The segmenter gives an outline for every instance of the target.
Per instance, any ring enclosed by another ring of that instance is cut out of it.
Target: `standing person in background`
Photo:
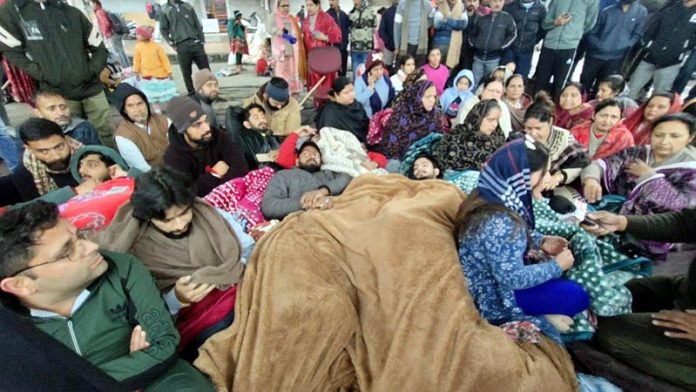
[[[115,31],[115,27],[112,22],[106,10],[104,10],[100,0],[91,0],[92,6],[96,16],[99,28],[104,38],[108,39],[110,42],[114,52],[121,62],[122,67],[127,68],[131,66],[131,64],[123,46],[123,35]]]
[[[273,14],[273,22],[270,32],[272,36],[272,45],[271,43],[273,68],[275,76],[283,79],[287,81],[291,94],[299,94],[306,79],[307,69],[305,47],[303,42],[302,29],[297,18],[290,14],[290,0],[278,0],[276,9]]]
[[[160,15],[160,31],[162,36],[167,42],[176,52],[188,94],[194,93],[194,89],[191,77],[192,71],[192,65],[194,61],[198,69],[210,68],[208,58],[205,52],[204,45],[205,39],[201,23],[192,6],[180,0],[168,0],[167,4],[164,6]]]
[[[463,5],[462,0],[439,0],[438,8],[434,16],[433,24],[435,28],[435,35],[433,36],[431,46],[439,48],[445,64],[451,69],[457,66],[459,62],[463,43],[463,36],[462,31],[466,29],[468,22],[468,18]]]
[[[434,10],[430,0],[399,0],[394,21],[394,35],[395,49],[394,54],[397,56],[413,55],[416,59],[417,66],[424,65],[428,47],[428,29],[432,22],[434,15]]]
[[[380,37],[384,42],[384,61],[387,68],[392,69],[395,64],[395,58],[394,53],[395,49],[394,32],[394,24],[398,2],[398,0],[393,0],[392,6],[386,9],[382,15],[379,25],[378,33]]]
[[[306,0],[307,16],[303,22],[303,32],[304,42],[307,53],[315,48],[335,45],[341,43],[341,32],[339,27],[331,17],[320,8],[321,0]],[[310,71],[307,83],[309,91],[321,79],[321,75]],[[336,73],[327,75],[321,85],[329,89],[336,77]],[[320,103],[315,100],[316,104]]]
[[[512,17],[507,13],[503,11],[504,0],[491,0],[490,3],[492,12],[478,19],[468,38],[474,49],[474,58],[473,71],[476,84],[486,75],[490,75],[499,66],[502,52],[510,46],[516,38],[517,31],[515,23]]]
[[[239,74],[243,71],[242,60],[244,54],[249,54],[246,38],[245,28],[242,22],[242,13],[238,10],[233,11],[234,19],[228,22],[228,36],[230,40],[230,44],[231,52],[235,54],[236,71],[232,74]]]
[[[341,30],[342,39],[340,45],[337,45],[341,52],[342,62],[341,68],[339,72],[339,76],[345,76],[347,71],[348,49],[347,51],[351,24],[349,16],[345,12],[340,9],[340,4],[339,0],[329,0],[330,9],[327,12],[334,20]]]
[[[351,63],[354,81],[356,78],[356,71],[359,65],[367,63],[368,52],[373,49],[374,44],[373,40],[374,32],[376,25],[377,27],[375,12],[368,8],[366,0],[353,0],[354,6],[350,13],[350,20],[351,24],[350,31],[351,53]]]
[[[554,0],[551,4],[542,25],[543,30],[547,30],[535,75],[537,90],[543,89],[551,93],[555,99],[559,96],[563,87],[569,81],[571,68],[575,57],[576,50],[584,33],[590,31],[596,22],[599,11],[599,2],[595,0]],[[553,77],[553,84],[550,83]]]
[[[514,42],[504,53],[501,59],[501,64],[506,64],[512,61],[516,66],[516,72],[524,77],[525,81],[529,78],[534,48],[542,37],[543,30],[541,25],[546,15],[546,8],[540,0],[514,0],[513,2],[505,5],[504,11],[510,14],[515,22],[517,30],[517,36]]]

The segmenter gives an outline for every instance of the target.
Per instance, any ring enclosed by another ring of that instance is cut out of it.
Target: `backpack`
[[[124,20],[118,15],[112,12],[106,11],[108,18],[112,24],[112,27],[114,34],[125,35],[129,34],[130,30]]]
[[[148,1],[146,4],[146,12],[149,18],[153,20],[157,20],[161,9],[161,6],[158,4],[153,4],[152,2]]]

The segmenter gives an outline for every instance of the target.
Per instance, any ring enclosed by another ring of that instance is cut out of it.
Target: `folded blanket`
[[[230,328],[211,337],[201,349],[195,365],[210,377],[221,391],[324,391],[341,389],[371,391],[574,391],[578,389],[570,357],[562,347],[545,338],[538,344],[513,342],[502,329],[491,325],[481,318],[472,301],[458,259],[453,233],[453,222],[465,194],[443,181],[412,181],[396,175],[381,176],[363,175],[354,180],[342,195],[334,199],[335,209],[293,213],[258,243],[249,263],[239,290],[234,323]]]

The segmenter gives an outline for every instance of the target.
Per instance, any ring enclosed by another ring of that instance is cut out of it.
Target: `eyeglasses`
[[[8,277],[13,277],[32,269],[50,264],[66,261],[78,261],[84,254],[84,247],[80,245],[87,239],[87,232],[79,232],[74,238],[64,249],[56,259],[20,269]]]

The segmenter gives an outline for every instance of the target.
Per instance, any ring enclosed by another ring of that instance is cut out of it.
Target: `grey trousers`
[[[655,65],[645,61],[641,61],[630,78],[629,85],[630,90],[629,97],[634,100],[638,99],[642,90],[652,78],[654,92],[667,92],[671,91],[673,83],[677,76],[681,67],[681,63],[658,69]]]

